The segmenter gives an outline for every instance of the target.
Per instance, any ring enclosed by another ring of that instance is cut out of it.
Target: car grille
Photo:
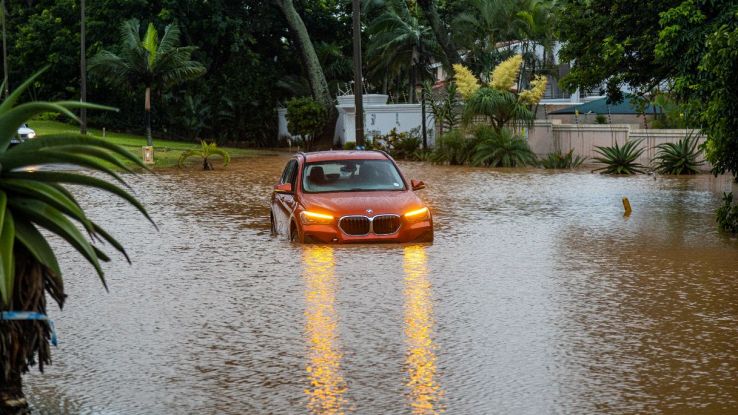
[[[370,227],[370,221],[368,218],[359,216],[349,216],[341,219],[339,226],[341,227],[342,231],[349,235],[365,235],[369,233]]]
[[[400,223],[400,218],[395,215],[384,215],[374,217],[372,222],[373,224],[373,230],[375,234],[390,234],[394,233],[399,229]]]

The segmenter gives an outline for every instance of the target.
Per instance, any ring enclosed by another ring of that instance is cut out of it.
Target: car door
[[[297,159],[291,159],[286,165],[280,178],[279,184],[283,184],[288,183],[292,184],[292,193],[286,193],[274,192],[272,200],[272,213],[274,217],[276,232],[282,234],[287,234],[289,227],[289,220],[295,205],[295,196],[294,196],[298,166]]]

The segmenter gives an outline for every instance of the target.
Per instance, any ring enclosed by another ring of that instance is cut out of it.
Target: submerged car
[[[273,234],[284,235],[293,241],[308,243],[433,242],[433,224],[431,212],[414,192],[426,187],[422,181],[407,181],[390,155],[380,151],[325,151],[323,152],[298,153],[287,163],[278,184],[274,186],[271,202],[271,222]]]

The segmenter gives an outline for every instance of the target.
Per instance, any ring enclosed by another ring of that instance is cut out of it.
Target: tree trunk
[[[145,92],[145,126],[146,132],[147,146],[153,146],[153,142],[151,132],[151,87],[147,85]]]
[[[285,17],[291,32],[295,38],[298,44],[303,64],[307,73],[311,89],[314,99],[324,105],[331,114],[336,111],[333,102],[324,73],[305,25],[299,14],[296,10],[292,0],[274,0],[275,4],[279,7]]]
[[[0,10],[1,15],[2,19],[2,37],[3,59],[3,90],[2,92],[6,98],[9,94],[8,66],[7,57],[6,27],[6,14],[5,1],[3,0],[1,4],[2,10]]]
[[[0,415],[28,414],[28,405],[22,389],[22,374],[28,371],[31,362],[36,362],[42,372],[44,366],[51,363],[49,343],[50,331],[48,322],[36,320],[0,320]],[[39,312],[46,314],[46,299],[44,289],[48,290],[52,297],[61,305],[64,299],[63,287],[56,284],[47,277],[46,272],[23,247],[18,247],[15,253],[16,265],[15,284],[9,307],[3,310]]]
[[[438,15],[437,8],[435,0],[418,0],[418,4],[421,8],[430,25],[436,39],[436,40],[441,47],[444,53],[445,61],[444,63],[449,74],[453,74],[453,69],[451,65],[457,63],[461,62],[460,56],[455,46],[449,36],[448,31]]]
[[[84,103],[87,101],[86,94],[86,41],[85,8],[85,0],[81,0],[80,7],[81,21],[80,44],[80,101]],[[87,132],[87,113],[85,108],[80,108],[80,133],[84,136]]]

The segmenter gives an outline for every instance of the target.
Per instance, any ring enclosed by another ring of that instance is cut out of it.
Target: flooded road
[[[435,214],[436,234],[434,245],[297,246],[269,236],[268,195],[287,158],[280,156],[236,160],[228,169],[209,172],[175,170],[133,180],[133,186],[162,230],[158,233],[123,203],[109,196],[78,189],[79,198],[91,206],[90,213],[125,244],[135,264],[116,259],[106,270],[111,293],[106,293],[93,273],[74,253],[62,257],[69,297],[65,311],[49,310],[61,339],[51,367],[26,377],[26,391],[39,414],[589,414],[658,413],[723,414],[738,409],[738,242],[717,232],[713,216],[723,184],[706,175],[692,178],[607,177],[583,171],[556,173],[540,170],[494,170],[401,163],[408,177],[425,181],[429,188],[419,192]],[[621,197],[629,196],[634,214],[623,218]]]

